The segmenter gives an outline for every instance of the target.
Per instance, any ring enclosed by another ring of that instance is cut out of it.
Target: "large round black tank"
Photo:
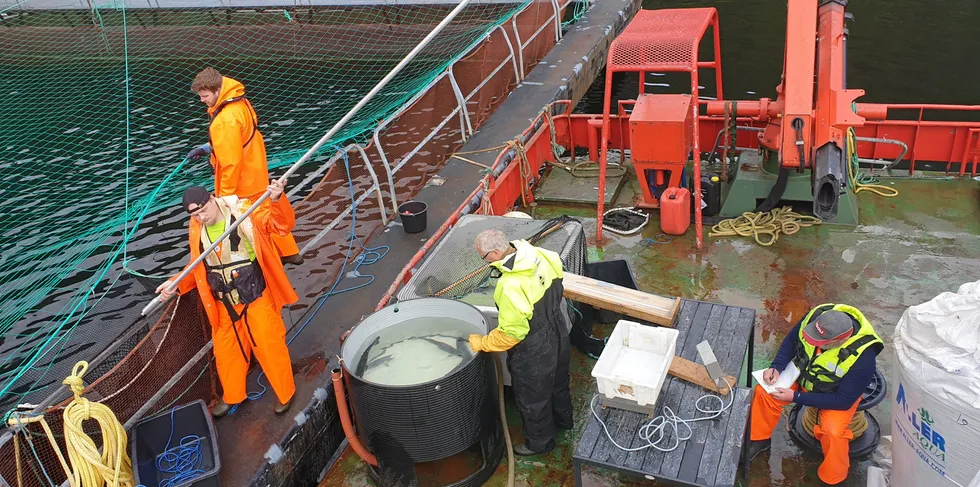
[[[371,469],[376,481],[382,486],[417,486],[416,464],[450,458],[465,451],[476,454],[482,461],[471,474],[457,474],[448,485],[454,487],[480,486],[489,478],[500,463],[504,450],[503,436],[496,405],[496,379],[493,358],[489,353],[472,354],[468,351],[458,365],[445,375],[418,383],[395,385],[370,380],[366,373],[369,353],[373,357],[372,364],[387,357],[377,358],[378,351],[407,339],[416,339],[427,326],[449,326],[459,339],[458,348],[469,347],[465,338],[471,333],[484,334],[488,332],[486,320],[480,311],[469,304],[442,298],[419,298],[389,306],[372,314],[359,323],[343,343],[341,354],[354,420],[359,437],[378,459],[378,470]]]

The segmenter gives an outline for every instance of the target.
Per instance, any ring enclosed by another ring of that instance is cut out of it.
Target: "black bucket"
[[[419,201],[409,201],[398,206],[398,212],[405,231],[407,233],[419,233],[425,231],[427,227],[427,207],[426,203]]]

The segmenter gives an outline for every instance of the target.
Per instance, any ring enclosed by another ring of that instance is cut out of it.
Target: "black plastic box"
[[[586,277],[613,284],[635,290],[638,289],[633,275],[627,261],[622,259],[589,263],[586,264]],[[610,324],[614,324],[623,318],[622,314],[607,310],[598,309],[593,307],[594,319],[595,323]]]
[[[172,475],[159,472],[156,465],[157,458],[167,450],[168,439],[172,448],[179,445],[182,439],[190,435],[199,435],[202,459],[200,467],[203,471],[200,475],[171,487],[219,487],[218,473],[221,467],[215,430],[210,413],[202,399],[193,402],[175,407],[143,420],[136,424],[131,433],[131,457],[134,468],[135,484],[147,487],[158,487]]]

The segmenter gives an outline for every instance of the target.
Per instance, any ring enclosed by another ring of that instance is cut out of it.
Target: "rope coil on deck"
[[[131,461],[127,453],[128,436],[124,428],[109,407],[89,400],[82,396],[84,389],[83,377],[88,367],[88,362],[78,361],[70,374],[63,382],[72,390],[74,398],[64,410],[64,439],[71,467],[65,459],[52,431],[43,414],[33,417],[12,416],[8,422],[11,426],[18,427],[35,422],[40,423],[72,487],[134,487],[134,480]],[[101,454],[98,445],[84,432],[83,423],[92,418],[99,423],[103,443]],[[19,443],[15,443],[19,486],[22,478]],[[27,431],[17,431],[26,435]]]
[[[579,162],[575,162],[574,146],[568,150],[571,156],[563,158],[559,156],[561,150],[566,150],[557,141],[557,135],[552,116],[549,111],[544,111],[544,118],[548,124],[550,133],[552,154],[554,161],[549,163],[570,172],[573,177],[581,178],[598,177],[599,171],[599,162],[590,160]],[[627,171],[625,166],[620,163],[614,163],[610,166],[607,160],[606,176],[615,178],[625,176]]]
[[[768,212],[745,212],[740,217],[724,220],[713,226],[708,235],[710,237],[723,237],[732,236],[753,237],[758,244],[764,246],[772,246],[778,239],[780,234],[787,235],[795,234],[802,228],[822,224],[821,220],[815,217],[796,213],[788,206],[776,208]],[[763,240],[762,236],[770,236]]]
[[[868,423],[865,411],[857,411],[848,426],[848,429],[852,432],[853,438],[857,438],[863,435],[868,430]],[[801,420],[803,428],[810,436],[814,436],[814,426],[819,423],[818,410],[812,407],[804,407]]]

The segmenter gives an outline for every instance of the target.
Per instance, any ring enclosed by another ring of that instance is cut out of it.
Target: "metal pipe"
[[[459,4],[382,79],[348,112],[279,178],[280,183],[285,180],[307,161],[324,145],[361,109],[373,98],[433,40],[472,0],[461,0]],[[237,230],[238,225],[243,221],[259,206],[270,197],[267,190],[218,238],[179,274],[176,278],[171,281],[167,289],[172,292],[177,288],[178,283],[188,276],[200,263],[232,233]],[[140,315],[145,316],[152,312],[162,302],[159,295],[143,308]]]
[[[849,32],[845,25],[843,30],[842,43],[842,88],[847,90],[847,44]],[[846,19],[846,13],[845,16]]]
[[[861,162],[867,162],[873,164],[882,164],[884,169],[889,169],[901,162],[908,151],[908,146],[903,142],[899,140],[871,137],[855,137],[855,141],[892,144],[901,146],[902,150],[898,157],[894,161],[886,162],[876,159],[857,159]]]

